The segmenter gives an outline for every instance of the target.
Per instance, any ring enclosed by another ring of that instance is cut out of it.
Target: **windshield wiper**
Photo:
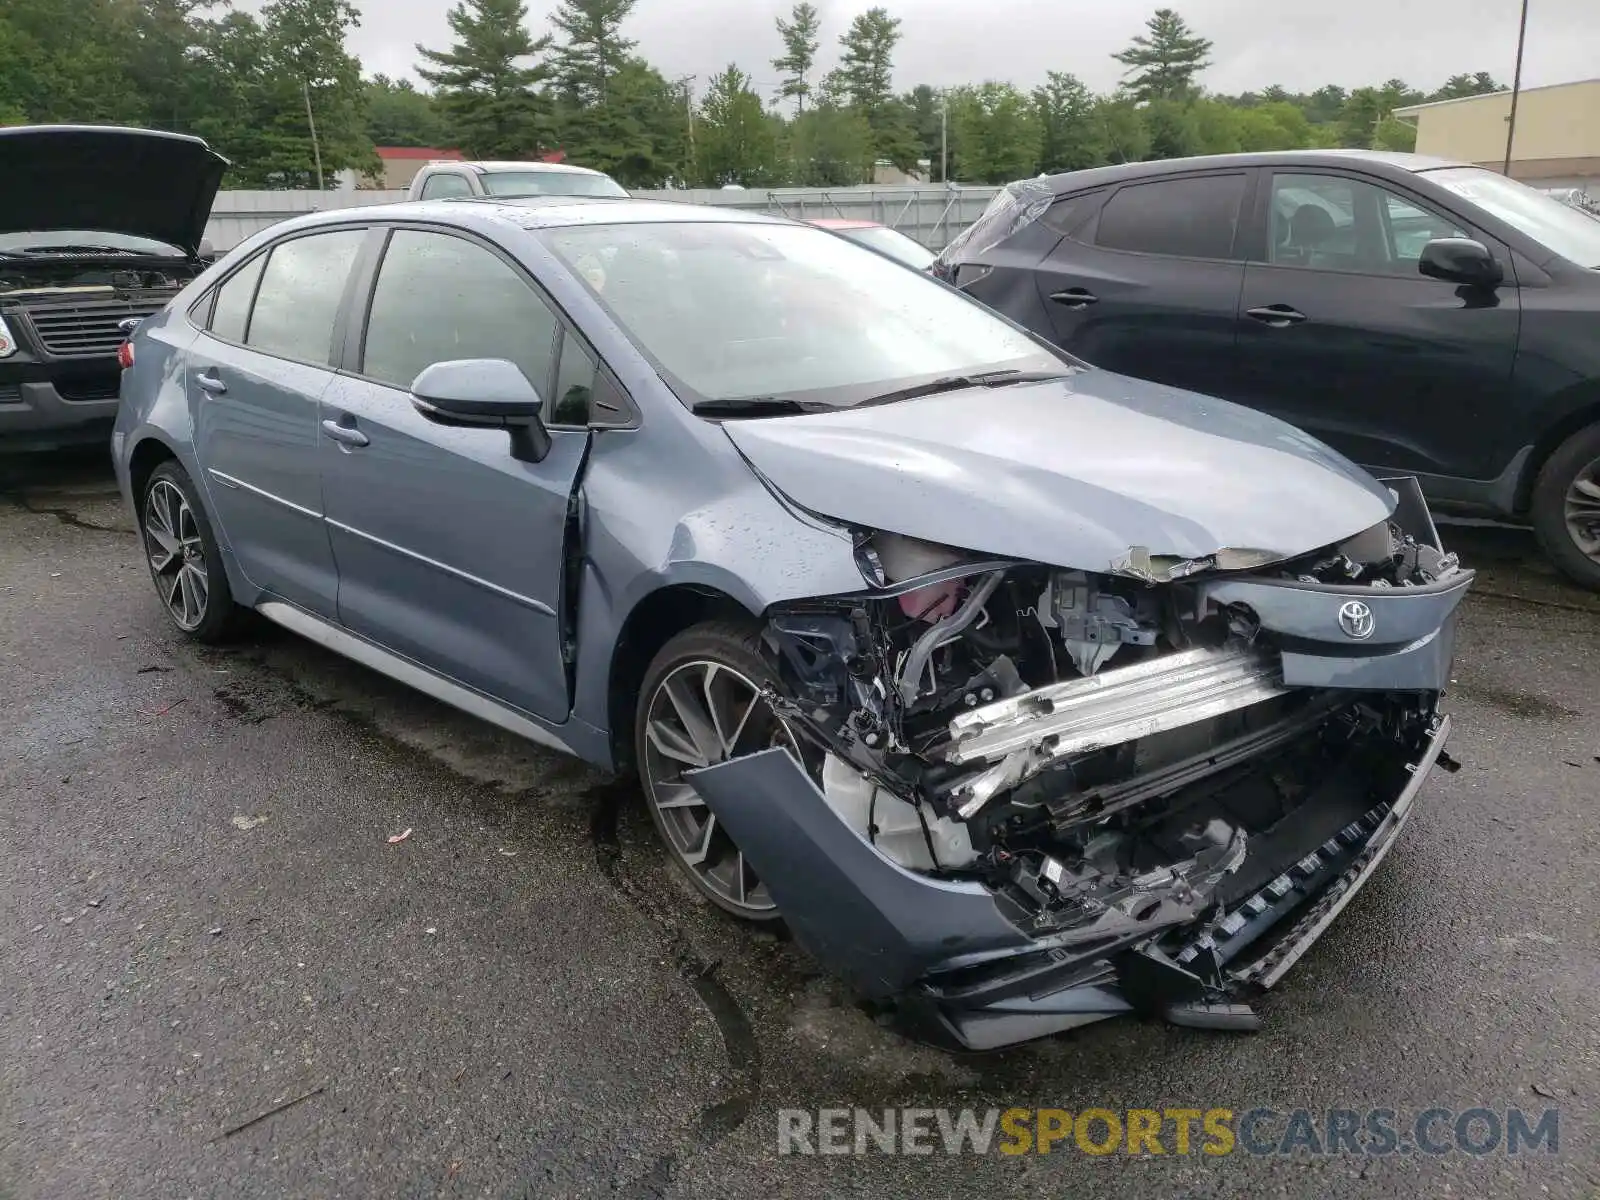
[[[888,403],[924,397],[948,392],[981,387],[995,387],[1021,383],[1039,382],[1069,377],[1070,371],[1044,371],[1026,372],[1010,369],[959,376],[943,377],[930,382],[891,391],[867,398],[854,407]]]
[[[791,415],[812,412],[823,411],[823,406],[804,404],[794,399],[775,396],[753,396],[706,399],[691,404],[691,411],[698,415],[719,416],[732,416]]]

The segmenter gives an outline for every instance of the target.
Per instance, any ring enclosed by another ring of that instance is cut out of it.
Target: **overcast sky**
[[[1350,88],[1398,77],[1429,91],[1453,73],[1485,70],[1508,84],[1513,71],[1520,0],[1177,0],[1175,6],[1195,30],[1214,41],[1213,64],[1201,79],[1209,90],[1233,93],[1280,83],[1293,90],[1307,90],[1332,82]],[[1136,35],[1159,0],[884,0],[892,14],[901,18],[903,36],[896,57],[896,86],[903,90],[921,82],[939,86],[1000,78],[1031,87],[1051,69],[1075,73],[1097,92],[1113,89],[1123,68],[1108,57]],[[780,49],[772,20],[789,9],[793,0],[640,0],[625,29],[652,63],[671,77],[696,74],[700,84],[733,61],[764,86],[777,78],[769,63]],[[1532,0],[1523,86],[1557,83],[1600,76],[1600,4],[1595,0]],[[448,45],[447,0],[356,0],[365,17],[351,44],[369,73],[409,74],[415,61],[414,44]],[[826,66],[852,16],[871,6],[871,0],[814,0],[823,17],[821,62]],[[530,21],[542,33],[555,0],[529,0]],[[241,8],[258,9],[263,0],[240,0]]]

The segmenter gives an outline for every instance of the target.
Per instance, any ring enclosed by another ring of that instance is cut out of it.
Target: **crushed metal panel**
[[[1031,940],[1003,915],[993,896],[979,884],[941,881],[913,874],[888,860],[845,825],[810,778],[785,750],[771,749],[685,774],[769,890],[796,938],[817,960],[841,975],[867,997],[885,998],[899,994],[942,961],[962,955],[1025,947]]]

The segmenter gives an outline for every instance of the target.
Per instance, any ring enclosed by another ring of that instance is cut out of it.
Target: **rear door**
[[[1245,271],[1238,235],[1247,206],[1253,171],[1238,170],[1185,175],[1123,185],[1111,194],[1084,228],[1060,241],[1034,273],[1040,300],[1061,347],[1099,367],[1202,392],[1225,395],[1233,388],[1234,344],[1240,295]]]
[[[1239,339],[1239,392],[1235,398],[1290,421],[1367,467],[1467,478],[1488,478],[1505,456],[1510,385],[1519,331],[1519,294],[1508,248],[1425,199],[1388,182],[1346,171],[1300,169],[1265,172],[1253,224],[1257,245],[1246,271]],[[1417,268],[1423,246],[1435,237],[1470,236],[1488,245],[1505,266],[1505,283],[1496,290],[1474,289],[1421,276]]]
[[[333,362],[338,351],[340,309],[366,229],[342,228],[302,234],[280,241],[242,265],[215,289],[206,318],[207,332],[195,341],[185,360],[198,457],[206,477],[200,482],[239,566],[251,582],[313,612],[333,617],[338,584],[323,515],[319,467],[318,404],[334,376]]]
[[[323,396],[319,454],[330,539],[339,570],[338,619],[351,630],[480,692],[547,719],[560,720],[570,712],[560,612],[568,506],[588,447],[588,399],[595,385],[596,361],[523,270],[496,247],[451,230],[403,227],[375,233],[377,264],[362,336],[352,337],[346,360],[350,370]],[[545,398],[552,451],[538,464],[513,459],[505,431],[442,427],[422,417],[411,404],[410,383],[435,361],[500,357],[516,363]]]

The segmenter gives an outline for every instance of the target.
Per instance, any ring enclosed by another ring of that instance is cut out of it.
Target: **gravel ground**
[[[367,1196],[958,1196],[962,1195],[1594,1197],[1600,1189],[1595,1129],[1600,1078],[1600,914],[1595,883],[1600,831],[1600,600],[1560,585],[1520,530],[1451,526],[1446,535],[1483,574],[1465,613],[1452,700],[1461,773],[1433,779],[1400,846],[1342,919],[1262,1005],[1263,1033],[1223,1036],[1122,1019],[991,1056],[957,1057],[908,1043],[873,1020],[787,941],[726,922],[665,873],[633,790],[441,706],[268,627],[223,652],[186,645],[164,622],[106,466],[95,455],[0,462],[0,692],[9,720],[0,767],[0,1197]],[[1065,1142],[1050,1155],[780,1156],[778,1110],[841,1107],[1175,1107],[1560,1109],[1558,1155],[1084,1155]]]

